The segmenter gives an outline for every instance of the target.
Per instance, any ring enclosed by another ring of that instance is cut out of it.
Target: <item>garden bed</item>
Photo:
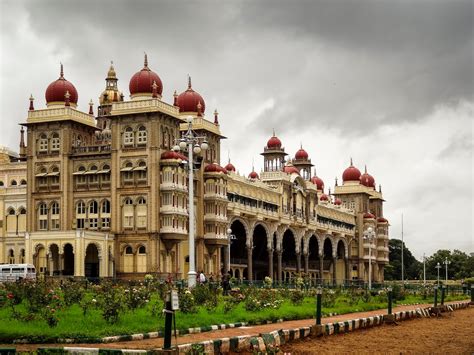
[[[16,284],[0,288],[0,342],[4,343],[21,341],[41,343],[64,342],[102,342],[102,337],[162,331],[164,326],[163,307],[163,298],[170,285],[150,282],[144,284],[88,286],[72,282],[61,286],[39,283],[35,286]],[[307,319],[315,317],[315,290],[259,289],[248,287],[233,290],[232,295],[223,297],[220,290],[207,286],[199,286],[191,293],[184,289],[180,291],[180,305],[182,310],[176,313],[176,327],[185,332],[190,328],[201,327],[205,330],[211,330],[210,325],[216,325],[243,322],[250,324],[257,324],[269,321]],[[382,309],[387,307],[385,290],[369,294],[365,290],[353,289],[351,290],[324,290],[323,295],[323,315],[333,313],[343,314],[352,312]],[[399,295],[399,304],[412,304],[429,302],[433,299],[428,292],[424,297],[420,293],[412,292],[408,294]],[[449,295],[446,301],[466,298],[461,295],[455,296]]]

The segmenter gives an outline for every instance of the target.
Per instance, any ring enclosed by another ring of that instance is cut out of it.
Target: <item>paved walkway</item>
[[[192,343],[209,340],[230,337],[245,335],[257,336],[261,333],[267,333],[276,330],[311,326],[315,323],[315,319],[307,319],[303,320],[289,321],[263,325],[248,326],[193,334],[188,334],[177,337],[177,343],[180,344]],[[163,338],[156,338],[154,339],[148,339],[128,341],[104,344],[75,344],[71,345],[59,344],[15,344],[18,351],[30,351],[40,347],[60,347],[67,346],[101,348],[130,349],[144,349],[149,350],[163,347]],[[375,315],[386,314],[386,309],[374,310],[376,311],[350,313],[331,317],[322,318],[322,324],[338,321],[369,317]],[[432,306],[432,304],[422,304],[418,305],[401,306],[393,308],[393,312],[404,311]],[[176,345],[174,336],[172,340],[172,346]],[[461,302],[462,301],[455,301],[453,302],[448,302],[445,304]]]

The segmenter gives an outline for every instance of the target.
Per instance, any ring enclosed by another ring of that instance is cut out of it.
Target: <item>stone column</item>
[[[333,262],[332,260],[333,266],[333,285],[336,285],[337,281],[336,279],[337,277],[336,268],[337,262],[337,258],[335,257],[333,257]]]
[[[296,259],[297,263],[296,268],[296,270],[298,274],[301,270],[301,254],[302,253],[298,252],[296,254]]]
[[[322,284],[324,279],[323,278],[323,254],[321,254],[319,255],[320,265],[320,283]]]
[[[273,279],[273,249],[268,249],[268,268],[269,277]]]
[[[225,255],[224,260],[223,270],[223,274],[227,275],[230,268],[229,259],[230,245],[228,246],[223,246],[221,250],[221,253]]]
[[[308,273],[309,269],[309,255],[310,254],[306,253],[304,255],[304,272],[307,273]]]
[[[351,272],[350,268],[349,259],[347,256],[345,259],[345,273],[346,283],[349,284],[350,284],[351,280]]]
[[[278,281],[281,282],[282,280],[282,251],[277,251],[278,263],[277,273],[278,275]]]
[[[247,275],[248,281],[252,281],[253,279],[253,275],[252,256],[252,247],[247,247]]]
[[[59,275],[63,275],[64,265],[64,253],[60,253],[59,256]]]

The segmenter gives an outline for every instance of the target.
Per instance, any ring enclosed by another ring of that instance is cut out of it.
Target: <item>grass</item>
[[[160,315],[152,316],[152,306],[161,311],[161,305],[155,297],[147,306],[134,312],[122,312],[118,322],[114,324],[109,324],[102,319],[100,310],[90,309],[85,317],[77,304],[66,309],[58,310],[59,324],[54,328],[49,328],[43,320],[33,320],[25,322],[11,318],[11,310],[4,307],[0,309],[0,342],[10,342],[16,339],[27,338],[32,342],[54,342],[58,338],[78,338],[92,343],[97,338],[114,335],[123,335],[164,330],[164,317]],[[306,297],[301,305],[293,305],[289,300],[285,300],[278,309],[265,309],[255,312],[246,311],[243,303],[238,304],[235,308],[227,313],[223,313],[223,305],[222,301],[215,310],[209,311],[202,307],[198,307],[198,313],[192,314],[176,313],[176,324],[178,329],[185,329],[193,327],[203,327],[218,324],[224,324],[242,322],[257,322],[280,319],[289,320],[313,318],[315,314],[315,298]],[[386,302],[377,302],[365,303],[361,301],[351,305],[348,298],[341,297],[336,300],[334,307],[323,308],[323,314],[336,313],[341,314],[362,311],[367,311],[387,308]],[[432,299],[423,299],[417,296],[410,295],[398,304],[430,303]],[[465,299],[466,296],[450,296],[446,297],[446,301]],[[23,304],[16,306],[18,310],[25,311]]]

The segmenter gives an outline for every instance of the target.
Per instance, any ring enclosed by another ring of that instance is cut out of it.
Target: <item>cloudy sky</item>
[[[391,223],[391,237],[400,238],[403,212],[405,242],[418,258],[443,247],[473,252],[473,191],[474,27],[472,1],[241,1],[33,1],[1,0],[0,5],[1,34],[0,144],[18,149],[18,124],[26,119],[29,95],[34,94],[36,108],[45,107],[44,92],[48,84],[59,76],[59,62],[64,63],[66,78],[74,83],[79,93],[79,109],[87,111],[90,98],[97,102],[110,61],[114,61],[120,88],[127,97],[129,78],[143,66],[143,52],[148,53],[150,67],[160,75],[164,85],[163,99],[171,104],[174,90],[185,91],[188,73],[192,76],[193,86],[205,98],[208,117],[218,108],[222,132],[229,138],[222,143],[222,164],[226,163],[228,153],[241,174],[249,174],[253,159],[258,172],[264,163],[259,153],[274,130],[292,156],[302,143],[308,153],[328,188],[348,165],[351,156],[361,171],[365,165],[382,187],[385,199],[385,216]]]

